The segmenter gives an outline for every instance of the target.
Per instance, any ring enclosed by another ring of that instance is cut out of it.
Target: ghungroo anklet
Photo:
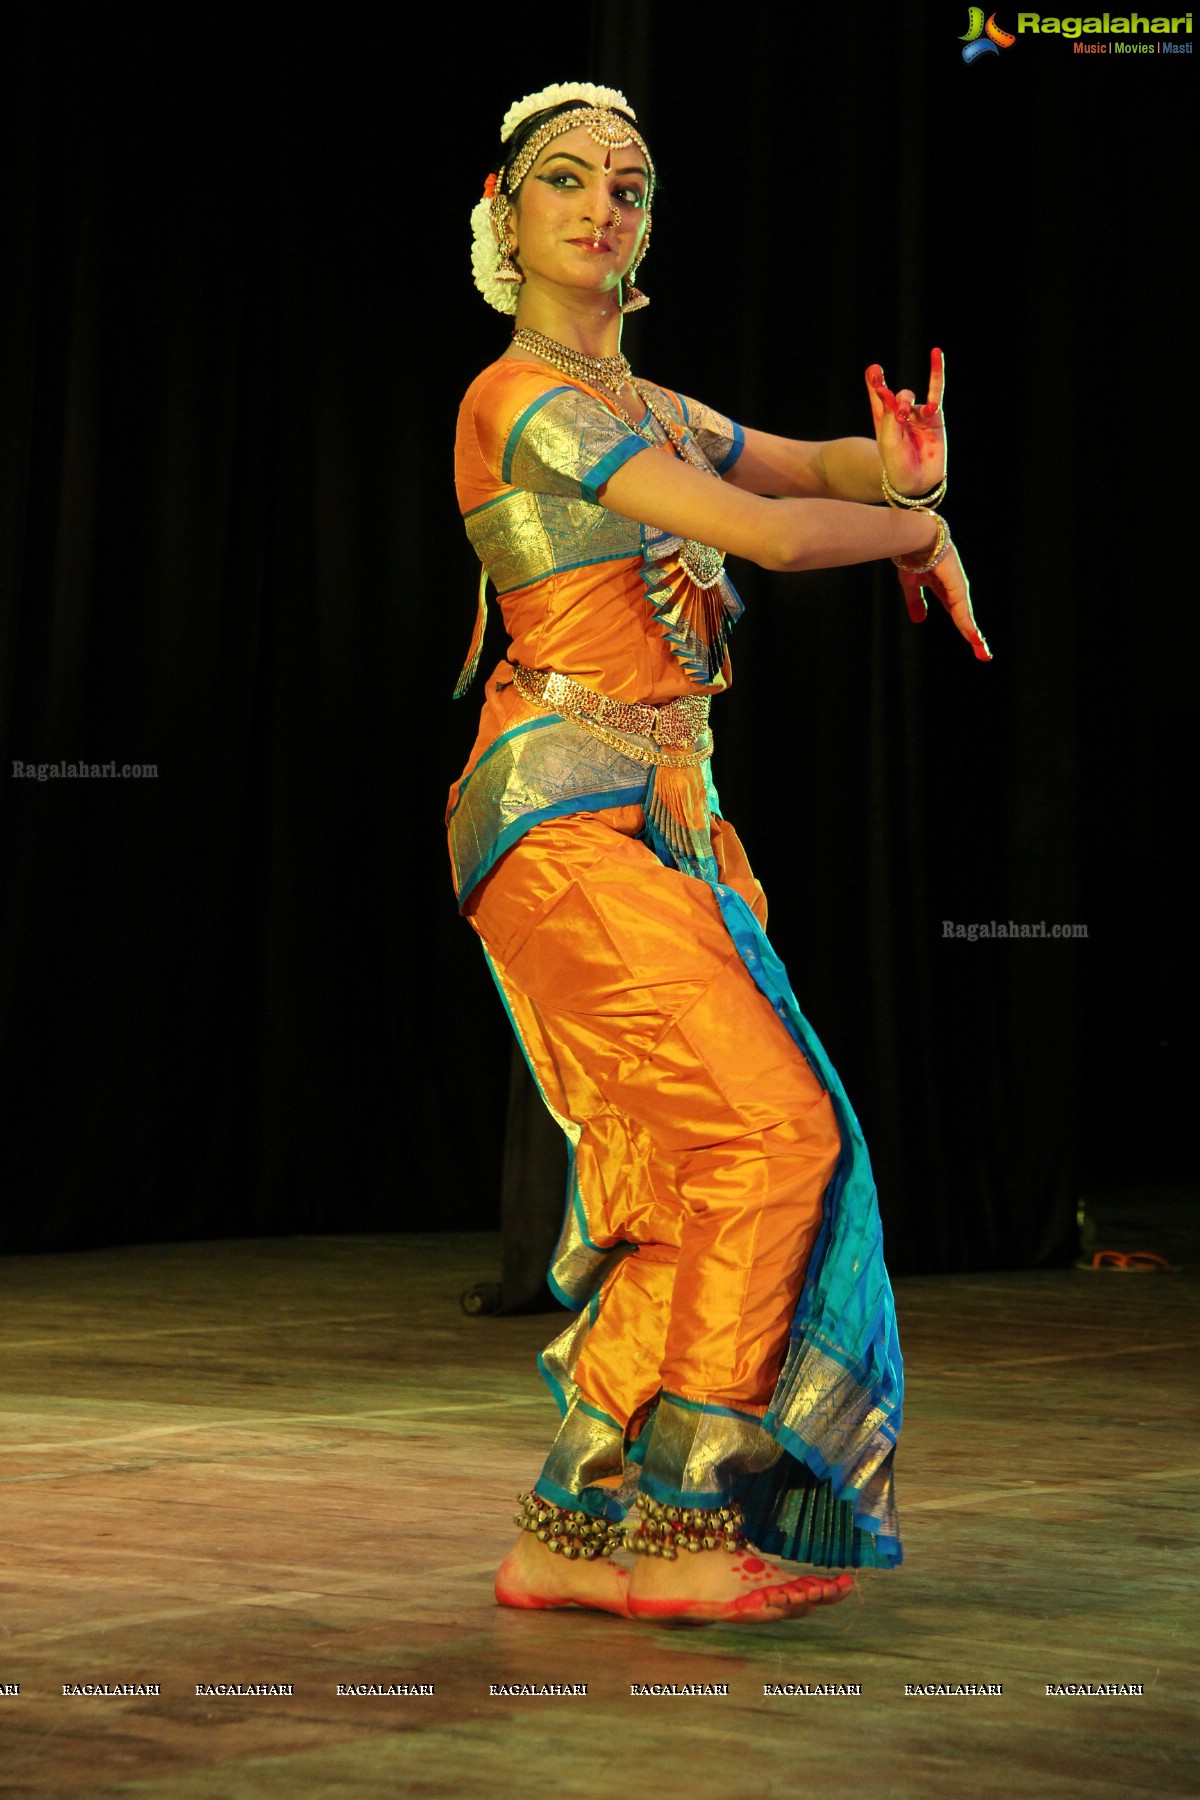
[[[639,1493],[636,1504],[642,1516],[635,1530],[626,1534],[626,1548],[643,1555],[660,1556],[669,1560],[676,1559],[680,1550],[692,1552],[720,1549],[735,1553],[750,1547],[743,1532],[744,1514],[740,1506],[731,1504],[716,1510],[664,1506]]]
[[[568,1511],[529,1492],[518,1496],[520,1509],[514,1517],[514,1523],[523,1530],[533,1533],[548,1549],[569,1559],[607,1557],[622,1545],[623,1529],[621,1523],[595,1518],[581,1511]]]

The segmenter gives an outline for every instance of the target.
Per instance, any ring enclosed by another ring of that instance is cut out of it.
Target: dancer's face
[[[553,139],[530,169],[515,197],[517,256],[527,282],[603,292],[614,290],[635,259],[646,228],[645,201],[650,177],[643,155],[635,143],[610,152],[596,143],[582,126]]]

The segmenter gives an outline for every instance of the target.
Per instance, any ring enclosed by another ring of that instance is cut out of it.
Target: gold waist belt
[[[652,747],[619,744],[634,760],[651,763],[667,761],[676,764],[706,761],[713,751],[709,721],[710,695],[686,695],[657,707],[618,701],[589,688],[562,673],[527,668],[514,663],[514,684],[523,699],[582,723],[605,736],[607,731],[654,739]]]

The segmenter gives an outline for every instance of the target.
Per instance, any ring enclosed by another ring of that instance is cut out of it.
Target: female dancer
[[[634,377],[620,350],[621,314],[646,303],[633,282],[650,240],[655,166],[623,95],[572,83],[521,100],[505,118],[498,164],[473,215],[476,286],[517,324],[510,347],[472,383],[459,414],[455,475],[462,512],[485,573],[464,690],[480,657],[487,578],[497,589],[512,647],[488,680],[479,736],[450,801],[449,835],[460,905],[477,933],[545,1102],[568,1137],[568,1212],[550,1280],[578,1317],[540,1360],[563,1417],[547,1462],[516,1518],[523,1530],[496,1578],[500,1603],[530,1608],[581,1605],[642,1617],[784,1619],[845,1596],[852,1577],[811,1573],[899,1562],[891,1464],[900,1421],[901,1365],[869,1162],[856,1119],[764,933],[766,902],[710,781],[710,701],[730,684],[727,636],[742,607],[723,570],[726,551],[784,571],[894,557],[913,618],[931,586],[979,658],[990,656],[972,615],[965,575],[936,506],[945,488],[941,357],[935,350],[928,401],[889,391],[877,366],[867,376],[877,440],[794,441],[740,428],[705,405]],[[638,1553],[630,1573],[610,1559],[620,1544]]]

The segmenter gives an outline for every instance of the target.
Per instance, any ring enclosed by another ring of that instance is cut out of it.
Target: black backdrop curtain
[[[243,1234],[477,1228],[496,1222],[508,1060],[507,1027],[471,933],[454,915],[441,824],[444,791],[470,746],[476,700],[448,701],[470,629],[476,568],[456,517],[450,459],[458,396],[505,336],[469,283],[467,220],[511,99],[576,73],[627,89],[659,159],[662,191],[643,282],[654,303],[626,332],[635,366],[766,429],[818,438],[871,430],[861,373],[871,360],[915,386],[935,341],[947,351],[953,521],[997,662],[980,667],[940,616],[914,630],[886,568],[784,578],[742,566],[735,690],[720,707],[717,782],[773,900],[772,935],[859,1111],[876,1161],[892,1263],[900,1270],[1034,1265],[1072,1255],[1075,1200],[1083,1186],[1186,1174],[1192,846],[1185,810],[1194,607],[1181,516],[1191,504],[1182,428],[1192,409],[1183,327],[1185,58],[1085,56],[1043,36],[965,66],[963,6],[833,9],[596,3],[529,20],[491,8],[442,14],[364,4],[155,8],[118,2],[108,8],[16,7],[6,24],[2,360],[3,804],[4,1249]],[[943,936],[943,921],[1086,923],[1087,941],[960,941]],[[155,766],[126,780],[17,778],[14,763]]]

